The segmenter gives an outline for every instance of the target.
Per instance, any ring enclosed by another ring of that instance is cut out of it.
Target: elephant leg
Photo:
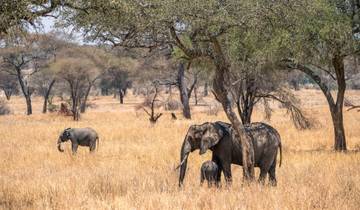
[[[260,167],[259,183],[264,184],[265,182],[266,177],[270,170],[274,162],[275,160],[276,162],[276,149],[274,152],[268,151],[270,152],[265,153],[259,165]]]
[[[216,178],[217,180],[217,170],[215,171],[213,171],[211,175],[211,181],[212,185],[216,185],[214,186],[218,187],[217,182]]]
[[[221,161],[215,156],[213,154],[212,159],[213,163],[214,162],[218,165],[218,169],[216,175],[216,181],[217,183],[221,183],[221,173],[223,168],[222,167]]]
[[[231,166],[231,164],[227,163],[223,164],[222,165],[223,169],[226,182],[229,185],[231,185],[232,181]]]
[[[208,180],[208,187],[209,189],[212,185],[212,182],[210,178],[208,176],[207,182]]]
[[[96,148],[96,142],[92,143],[91,143],[89,147],[90,151],[90,152],[94,152]]]
[[[269,170],[269,181],[270,185],[275,186],[277,185],[276,174],[276,159],[275,159]]]
[[[72,153],[75,155],[77,151],[78,145],[77,143],[72,143]]]
[[[218,167],[219,165],[218,170],[216,174],[216,179],[215,180],[218,184],[218,186],[221,182],[221,178],[222,168],[219,164]]]
[[[220,186],[220,182],[215,179],[215,185],[218,189]]]
[[[258,179],[259,183],[264,184],[265,184],[265,179],[267,175],[268,171],[267,167],[266,169],[265,169],[261,167],[260,170],[259,181]]]
[[[205,178],[204,175],[204,174],[201,170],[200,179],[200,186],[202,186]]]

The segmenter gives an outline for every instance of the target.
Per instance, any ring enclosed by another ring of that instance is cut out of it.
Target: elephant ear
[[[216,123],[207,123],[205,131],[201,139],[200,148],[200,154],[204,154],[206,151],[208,149],[214,146],[223,138],[224,134],[224,132],[221,126],[222,125],[220,125]]]
[[[70,134],[69,130],[72,128],[66,128],[63,133],[64,137],[67,137],[65,138],[69,139],[71,134]]]

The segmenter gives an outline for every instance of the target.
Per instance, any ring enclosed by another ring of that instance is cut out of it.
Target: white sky
[[[55,30],[60,31],[59,28],[55,28],[55,25],[56,19],[52,17],[40,17],[39,19],[41,23],[41,25],[37,31],[38,32],[43,33],[47,33]],[[74,36],[76,42],[77,42],[80,44],[84,44],[84,38],[81,33],[73,32],[72,31],[71,28],[64,28],[62,32],[66,33],[64,34],[69,34],[72,32]],[[36,32],[34,28],[30,28],[30,31]]]

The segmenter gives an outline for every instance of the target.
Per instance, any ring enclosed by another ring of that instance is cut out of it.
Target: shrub
[[[0,99],[0,115],[7,115],[11,113],[10,107],[9,107],[5,101],[6,100]]]
[[[165,106],[165,110],[169,111],[173,111],[178,110],[182,108],[182,104],[178,101],[174,99],[170,99],[166,101],[164,105]]]
[[[217,116],[219,112],[219,110],[220,112],[222,108],[220,104],[218,103],[211,103],[213,104],[209,104],[208,107],[207,112],[206,110],[207,115],[213,115]]]

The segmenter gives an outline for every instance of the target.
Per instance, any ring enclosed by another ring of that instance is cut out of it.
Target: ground
[[[68,117],[59,116],[55,114],[41,114],[41,98],[34,98],[34,115],[25,116],[25,100],[20,97],[13,97],[9,103],[14,114],[0,117],[0,209],[358,209],[360,205],[360,119],[360,113],[355,111],[345,112],[345,123],[349,152],[345,153],[336,153],[332,152],[333,134],[329,112],[323,97],[318,90],[304,90],[297,93],[304,103],[304,110],[318,121],[315,129],[304,131],[296,130],[283,110],[276,108],[272,120],[267,122],[277,129],[281,135],[283,148],[283,165],[277,168],[278,187],[262,186],[256,184],[242,185],[242,171],[240,166],[233,166],[233,184],[230,188],[224,187],[219,189],[199,187],[201,163],[210,158],[211,152],[199,157],[197,150],[190,155],[188,163],[188,171],[183,189],[178,188],[178,171],[173,170],[179,162],[180,148],[188,127],[192,124],[220,120],[228,121],[222,112],[217,115],[207,115],[205,106],[193,107],[193,120],[183,120],[177,111],[178,120],[172,121],[169,113],[165,113],[156,126],[151,126],[146,115],[141,110],[135,113],[134,108],[142,99],[131,97],[125,99],[125,104],[121,105],[111,97],[91,97],[91,103],[97,105],[82,116],[81,121],[75,123]],[[100,138],[99,150],[94,154],[89,154],[88,149],[80,146],[77,156],[72,156],[69,143],[65,147],[65,153],[57,152],[56,141],[61,131],[68,127],[89,127],[98,131]],[[347,97],[359,103],[360,92],[350,91]],[[256,109],[254,121],[263,121],[260,109]]]

